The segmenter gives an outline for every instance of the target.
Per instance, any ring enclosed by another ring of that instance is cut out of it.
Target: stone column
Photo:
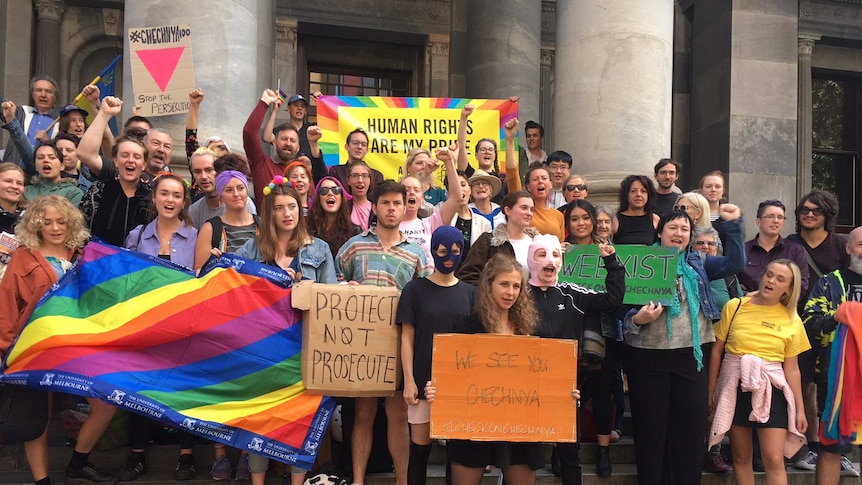
[[[34,5],[37,12],[36,39],[36,50],[35,63],[36,73],[50,76],[56,80],[60,78],[60,24],[67,7],[66,3],[62,0],[35,0]]]
[[[205,3],[206,14],[202,15],[201,2],[188,0],[150,0],[125,3],[124,32],[131,28],[155,27],[187,22],[191,24],[196,85],[203,89],[205,96],[201,109],[198,135],[201,140],[213,135],[223,136],[234,151],[242,152],[242,128],[264,88],[275,88],[276,82],[273,76],[274,31],[274,0],[261,0],[254,2],[235,0],[212,0]],[[152,117],[153,124],[168,129],[174,138],[174,165],[185,166],[184,133],[187,114]],[[129,55],[123,58],[124,97],[123,116],[128,119],[134,104],[132,80]],[[129,52],[128,36],[124,35],[124,52]],[[293,82],[294,73],[288,82]]]
[[[517,0],[469,0],[467,7],[467,44],[469,49],[466,88],[466,95],[470,98],[482,98],[505,99],[511,96],[520,96],[519,119],[522,125],[528,120],[539,120],[540,78],[540,66],[541,2]]]
[[[670,0],[558,0],[556,5],[557,25],[556,35],[555,78],[562,81],[556,84],[553,123],[555,147],[572,153],[575,163],[573,170],[587,175],[590,187],[590,198],[603,202],[616,202],[620,179],[629,174],[652,174],[653,165],[658,159],[670,156],[671,126],[674,1]]]
[[[552,125],[553,127],[553,103],[554,81],[553,73],[554,55],[555,53],[553,49],[541,49],[540,66],[540,77],[541,89],[540,106],[541,120],[538,121],[545,129],[544,148],[548,154],[555,149]]]
[[[820,39],[820,35],[807,34],[800,33],[798,40],[798,95],[797,118],[797,161],[796,200],[811,190],[812,174],[812,85],[811,60],[814,43]]]
[[[275,22],[275,41],[274,79],[273,90],[280,78],[281,88],[289,97],[298,92],[308,99],[308,86],[298,87],[296,79],[297,73],[297,19],[279,17]],[[290,120],[289,114],[284,105],[277,116],[275,127]]]
[[[427,96],[436,97],[449,97],[449,60],[450,44],[448,35],[430,34],[429,39],[427,60],[429,73],[429,83]]]

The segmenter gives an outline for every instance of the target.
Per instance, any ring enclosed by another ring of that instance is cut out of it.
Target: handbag
[[[49,392],[37,390],[15,385],[0,383],[0,446],[4,446],[21,443],[33,440],[42,435],[47,426],[49,418]]]

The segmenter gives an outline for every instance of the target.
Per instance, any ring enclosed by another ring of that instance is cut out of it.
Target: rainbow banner
[[[323,132],[320,144],[327,166],[337,165],[347,160],[345,145],[348,134],[356,128],[364,129],[369,135],[368,153],[365,159],[370,166],[381,171],[385,177],[400,180],[407,155],[411,149],[419,147],[426,149],[433,154],[435,149],[447,147],[457,141],[461,110],[466,104],[472,104],[475,109],[468,120],[467,137],[467,149],[470,161],[475,166],[474,147],[481,138],[490,138],[496,140],[500,149],[498,155],[500,169],[505,170],[504,124],[517,116],[518,104],[508,100],[430,98],[323,96],[317,99],[317,122]],[[441,169],[438,174],[442,183],[444,175]]]
[[[279,273],[277,269],[237,258],[213,259],[200,277],[162,260],[91,241],[80,260],[42,300],[5,358],[2,382],[93,397],[214,441],[308,468],[313,463],[335,405],[332,398],[306,394],[301,378],[300,355],[302,339],[301,314],[291,307],[291,290],[284,287],[281,275],[275,275],[276,284],[256,274]]]

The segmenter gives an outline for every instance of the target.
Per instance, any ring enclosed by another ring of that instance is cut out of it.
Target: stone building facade
[[[201,116],[202,135],[221,134],[234,146],[241,146],[241,128],[260,91],[280,80],[284,91],[306,93],[319,89],[327,94],[499,98],[520,95],[520,120],[537,120],[546,127],[545,150],[562,149],[574,154],[575,171],[589,175],[592,197],[613,200],[621,177],[630,173],[650,173],[657,159],[671,155],[685,165],[679,187],[690,188],[708,171],[718,169],[728,174],[728,197],[750,214],[762,198],[779,198],[792,207],[798,196],[813,187],[834,190],[842,201],[840,227],[847,228],[862,224],[860,165],[862,126],[862,0],[313,0],[150,0],[0,0],[0,94],[23,105],[32,73],[49,73],[61,83],[61,102],[66,103],[116,55],[128,49],[123,34],[129,28],[189,22],[193,27],[196,80],[206,94]],[[185,116],[159,117],[158,121],[181,141]],[[121,94],[131,92],[130,62],[125,56]],[[130,115],[129,94],[123,115]]]

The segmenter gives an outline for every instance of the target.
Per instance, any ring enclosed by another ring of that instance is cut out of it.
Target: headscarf
[[[241,172],[234,170],[227,170],[217,174],[215,180],[216,190],[218,195],[221,195],[225,188],[231,180],[235,178],[241,181],[245,186],[247,190],[248,186],[248,181],[246,176]]]

